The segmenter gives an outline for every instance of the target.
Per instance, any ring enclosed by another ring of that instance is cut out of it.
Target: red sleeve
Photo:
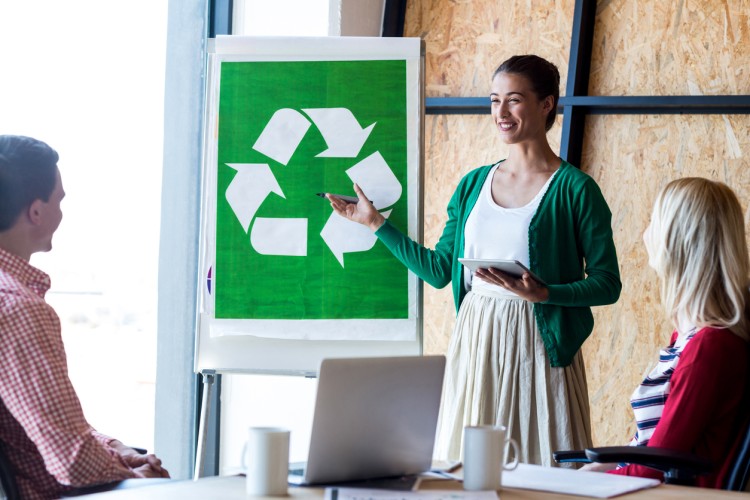
[[[715,460],[724,456],[731,445],[730,425],[717,425],[725,417],[731,422],[740,404],[745,384],[736,383],[746,377],[747,349],[745,342],[728,330],[705,328],[697,333],[685,347],[670,382],[670,391],[660,421],[647,445],[694,453]],[[647,467],[636,465],[629,465],[610,473],[663,479],[663,473]]]

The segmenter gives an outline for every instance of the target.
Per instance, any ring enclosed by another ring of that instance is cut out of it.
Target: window
[[[325,36],[329,34],[329,0],[275,0],[271,2],[264,0],[235,0],[234,4],[233,25],[233,35],[269,36]]]
[[[64,219],[53,240],[53,251],[33,256],[31,263],[51,275],[52,287],[47,297],[60,316],[71,378],[89,422],[100,431],[133,445],[153,449],[154,399],[156,356],[156,310],[162,158],[164,71],[166,51],[167,0],[135,0],[128,2],[103,2],[96,0],[37,0],[33,2],[3,2],[0,6],[0,43],[4,72],[0,84],[0,133],[32,136],[46,142],[60,153],[59,166],[67,195],[63,203]]]

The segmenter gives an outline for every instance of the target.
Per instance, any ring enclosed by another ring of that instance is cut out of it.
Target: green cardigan
[[[610,210],[594,180],[564,160],[542,199],[530,223],[528,239],[531,270],[548,284],[549,296],[547,302],[534,304],[535,318],[552,366],[560,367],[569,365],[593,328],[593,318],[590,307],[614,303],[619,297],[621,289],[617,257],[612,235]],[[478,198],[485,180],[494,164],[474,169],[461,180],[448,205],[448,221],[433,251],[409,239],[388,221],[374,233],[398,259],[420,278],[436,288],[441,288],[451,282],[457,311],[467,292],[463,283],[463,266],[456,260],[464,255],[464,229],[466,221]]]

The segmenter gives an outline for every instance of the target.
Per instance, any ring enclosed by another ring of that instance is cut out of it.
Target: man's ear
[[[35,199],[29,206],[27,211],[27,215],[30,222],[34,225],[38,225],[41,223],[44,203],[41,199]]]

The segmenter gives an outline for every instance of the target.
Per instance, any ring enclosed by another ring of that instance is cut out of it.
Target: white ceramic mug
[[[272,427],[250,427],[248,438],[243,449],[242,460],[242,466],[246,471],[246,494],[254,496],[287,496],[288,469],[289,465],[289,446],[290,430]]]
[[[514,470],[518,464],[518,446],[514,439],[506,437],[507,429],[502,426],[466,426],[464,432],[463,486],[467,490],[497,490],[501,488],[503,470]],[[509,446],[513,448],[513,463],[506,463],[506,451]]]

